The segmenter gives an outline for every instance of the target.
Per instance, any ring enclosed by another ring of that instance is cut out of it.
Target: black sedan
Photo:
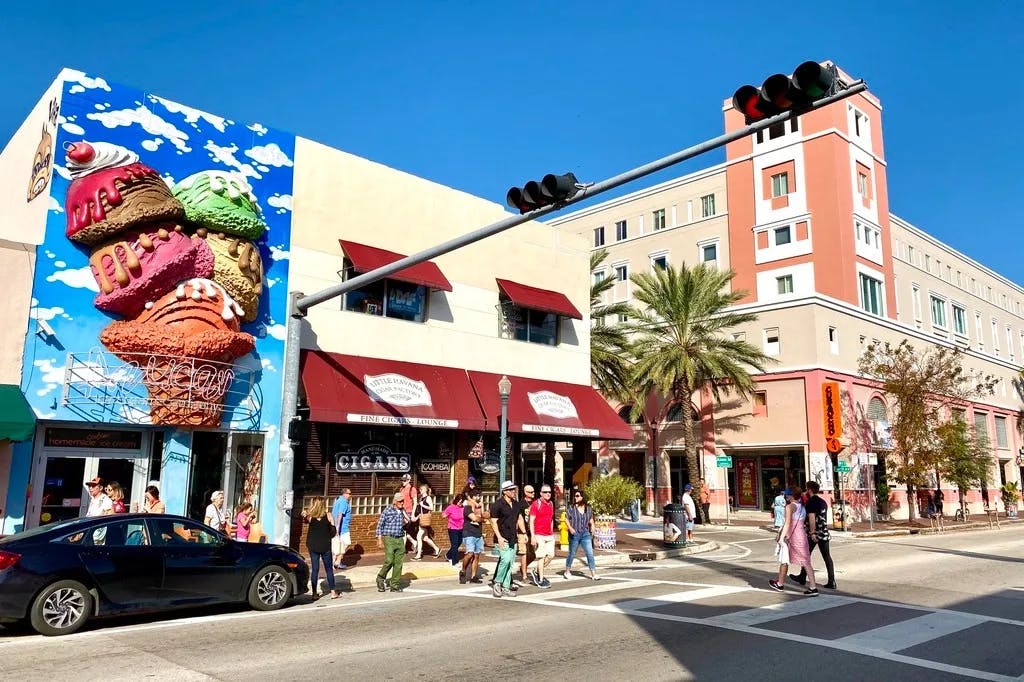
[[[0,539],[0,623],[28,621],[42,635],[70,634],[82,628],[90,618],[246,601],[256,610],[280,609],[293,595],[305,593],[310,571],[302,556],[288,547],[235,541],[200,523],[174,515],[123,514],[72,520],[48,525]]]

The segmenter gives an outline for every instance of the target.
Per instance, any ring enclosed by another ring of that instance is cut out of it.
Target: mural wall
[[[274,472],[276,462],[287,291],[294,137],[258,124],[246,125],[77,72],[66,71],[59,111],[47,223],[34,278],[31,316],[53,332],[27,335],[22,387],[40,420],[159,425],[176,430],[217,427],[265,432],[265,469]],[[35,176],[29,192],[46,185]]]

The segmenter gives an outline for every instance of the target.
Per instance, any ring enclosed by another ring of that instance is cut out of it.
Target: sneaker
[[[537,586],[542,589],[548,589],[552,586],[551,585],[549,580],[545,578],[541,580]]]
[[[349,568],[347,565],[343,563],[339,563],[335,568],[338,570],[345,570]]]
[[[518,590],[524,583],[515,578],[514,578],[510,581],[511,589],[515,589]]]
[[[806,585],[806,578],[801,578],[801,576],[797,574],[789,574],[788,577],[791,582],[801,585]]]
[[[511,590],[502,588],[502,595],[508,597],[516,597],[518,593],[516,590]]]
[[[597,572],[592,572],[591,575],[591,579],[595,581],[601,580],[601,576],[596,573]]]
[[[483,582],[481,577],[475,577],[471,579],[468,582],[476,584],[480,584]]]
[[[833,581],[831,581],[826,583],[823,587],[828,589],[835,590],[837,589],[837,584]]]
[[[566,570],[561,573],[563,579],[568,580],[571,578],[571,574],[569,570]]]
[[[376,581],[376,585],[378,592],[385,592],[385,582],[383,578],[377,576]]]
[[[492,588],[492,592],[493,596],[497,598],[501,598],[506,591],[501,585],[495,583]]]
[[[389,589],[393,593],[400,592],[404,592],[404,588],[403,587],[399,585],[400,586],[394,586]]]
[[[784,592],[784,586],[777,581],[771,578],[768,582],[771,589],[778,592]]]
[[[415,556],[411,558],[415,561],[419,561],[422,560],[422,556],[414,555]]]
[[[459,584],[466,584],[467,580],[467,577],[464,571],[460,570],[459,573]]]
[[[803,592],[804,595],[809,596],[819,596],[819,592],[818,589],[814,588],[815,589],[808,589]]]
[[[539,575],[539,574],[536,570],[531,570],[528,574],[531,584],[532,584],[538,587],[541,581]]]

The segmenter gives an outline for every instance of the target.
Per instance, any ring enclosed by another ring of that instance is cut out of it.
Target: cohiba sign
[[[417,466],[418,472],[425,473],[437,472],[446,473],[451,471],[452,463],[448,460],[420,460]]]
[[[410,455],[406,453],[394,453],[388,446],[371,444],[360,447],[356,452],[340,452],[335,454],[335,468],[338,473],[404,473],[410,471]]]
[[[837,453],[843,449],[839,439],[842,434],[842,421],[839,383],[834,381],[828,381],[822,383],[822,394],[823,424],[826,449],[829,453]]]
[[[416,406],[432,406],[431,394],[423,381],[418,381],[397,373],[386,373],[378,375],[364,375],[364,383],[368,396],[374,401],[405,407]]]
[[[546,415],[558,419],[579,419],[575,404],[567,397],[545,390],[537,392],[527,392],[528,399],[534,411],[539,415]]]

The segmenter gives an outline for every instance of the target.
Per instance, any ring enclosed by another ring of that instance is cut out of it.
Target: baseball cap
[[[785,496],[790,496],[793,494],[791,490],[787,488],[783,490],[782,493]]]
[[[98,476],[94,478],[85,482],[85,486],[90,487],[96,486],[103,487],[104,483],[103,479]]]
[[[401,492],[395,492],[393,496],[393,501],[399,501],[403,500],[403,496]]]
[[[688,483],[684,485],[684,490],[692,490],[693,488],[694,487],[690,484]]]
[[[407,473],[406,473],[402,475],[401,479],[403,482],[407,481],[411,481],[411,475]]]
[[[512,482],[508,480],[507,480],[502,483],[501,490],[503,491],[516,488],[516,485]]]
[[[467,479],[467,484],[476,484],[477,482],[474,476],[470,475]]]

